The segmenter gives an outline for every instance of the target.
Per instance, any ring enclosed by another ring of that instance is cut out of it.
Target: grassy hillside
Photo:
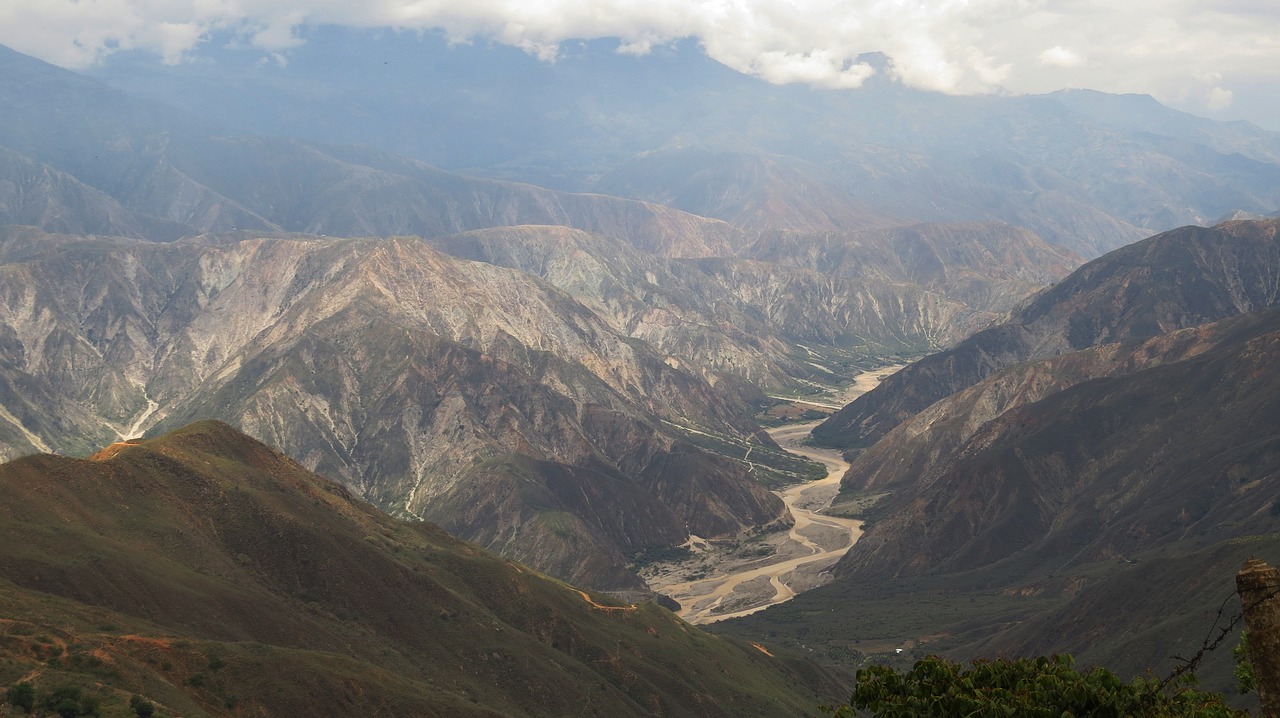
[[[793,656],[702,633],[655,605],[616,606],[451,538],[432,525],[394,521],[277,452],[217,422],[202,422],[139,444],[115,445],[85,461],[40,454],[0,466],[0,617],[0,687],[28,679],[42,692],[73,685],[101,702],[103,715],[127,711],[129,697],[138,693],[157,704],[164,715],[760,715],[803,715],[844,689],[841,678]]]

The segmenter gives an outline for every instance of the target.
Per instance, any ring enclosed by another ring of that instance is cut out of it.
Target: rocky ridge
[[[835,446],[868,447],[905,420],[938,401],[1016,363],[1053,356],[1101,344],[1148,337],[1276,305],[1280,300],[1280,243],[1277,220],[1253,222],[1229,222],[1212,228],[1186,227],[1149,238],[1086,264],[1015,312],[1010,321],[979,332],[954,347],[916,362],[847,406],[813,432],[816,439]]]

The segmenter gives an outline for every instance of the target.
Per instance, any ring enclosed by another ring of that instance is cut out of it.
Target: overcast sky
[[[894,78],[910,86],[951,93],[1042,92],[1071,87],[1150,94],[1175,107],[1218,118],[1245,118],[1275,130],[1280,125],[1280,3],[1275,0],[635,0],[155,0],[0,0],[0,43],[68,68],[84,68],[117,49],[143,49],[166,62],[182,62],[213,34],[235,33],[245,42],[285,62],[303,25],[331,24],[365,28],[440,29],[459,41],[483,37],[518,46],[551,62],[565,39],[621,38],[620,51],[638,53],[679,38],[695,37],[714,60],[773,82],[804,82],[826,87],[856,87],[874,71],[854,60],[861,53],[877,51],[892,57]]]

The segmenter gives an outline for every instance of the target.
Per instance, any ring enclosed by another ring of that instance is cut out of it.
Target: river
[[[828,470],[825,478],[788,487],[777,493],[791,512],[795,522],[787,533],[768,537],[764,544],[774,550],[767,557],[714,555],[718,550],[713,543],[693,537],[689,545],[702,556],[694,555],[699,565],[712,567],[687,580],[679,580],[679,570],[661,570],[646,576],[653,589],[678,601],[682,608],[677,614],[691,623],[707,623],[751,614],[790,599],[799,592],[826,582],[829,578],[824,572],[851,548],[861,535],[862,521],[822,514],[838,493],[840,480],[849,466],[839,451],[803,445],[810,432],[820,421],[782,426],[769,430],[769,434],[782,448],[822,463]],[[895,365],[863,373],[835,400],[843,404],[870,390],[885,377],[902,367]]]

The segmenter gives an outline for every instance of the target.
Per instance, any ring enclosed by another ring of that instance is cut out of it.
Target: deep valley
[[[868,52],[844,69],[869,68],[858,88],[777,83],[721,65],[689,38],[651,47],[561,43],[555,57],[453,37],[331,26],[261,58],[261,36],[217,27],[197,55],[158,59],[118,42],[81,73],[0,46],[0,696],[0,715],[173,716],[800,716],[849,699],[857,670],[880,664],[906,670],[932,653],[956,660],[1072,654],[1080,667],[1165,678],[1196,654],[1199,683],[1237,708],[1260,705],[1235,689],[1234,574],[1248,557],[1280,561],[1280,133],[1175,111],[1146,96],[1083,91],[946,93],[911,84],[890,55]]]

